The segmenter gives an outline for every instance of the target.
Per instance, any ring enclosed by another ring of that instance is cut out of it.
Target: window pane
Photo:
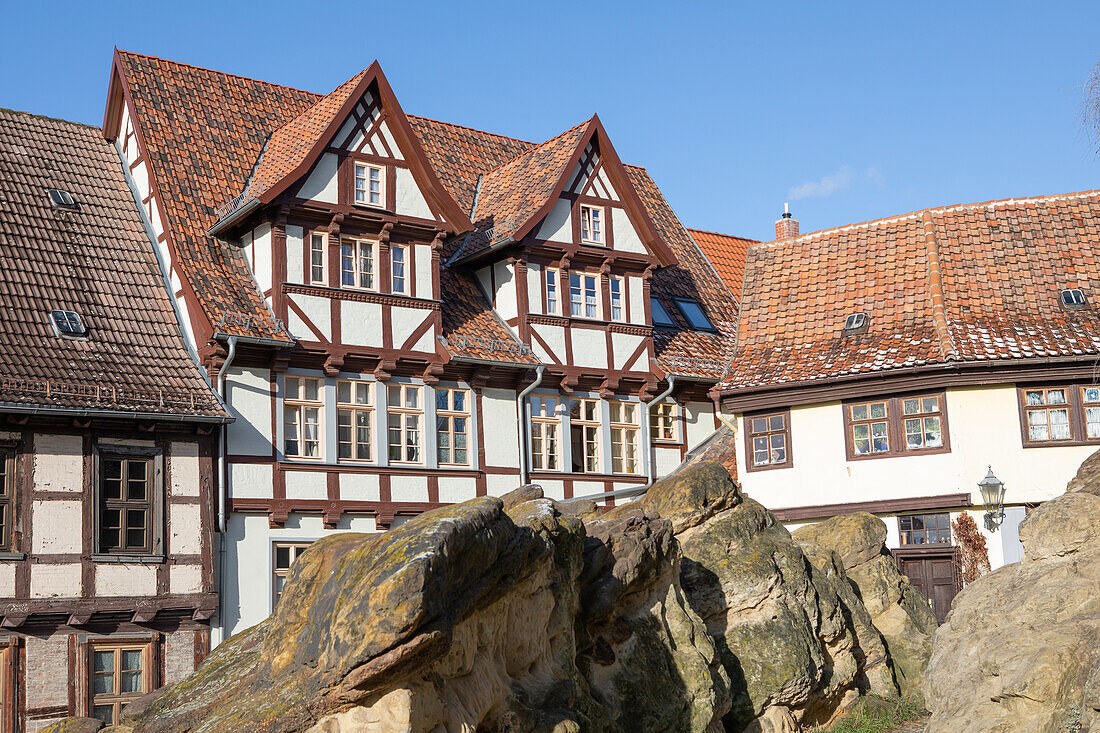
[[[285,397],[289,399],[298,399],[300,395],[300,380],[296,377],[286,377],[284,382],[285,388]]]
[[[138,693],[142,692],[141,675],[141,671],[130,671],[121,673],[121,693]]]
[[[319,392],[320,380],[314,379],[303,379],[304,393],[304,399],[310,401],[318,401],[319,397]]]
[[[872,418],[882,418],[886,416],[886,407],[885,403],[880,402],[878,403],[873,403],[869,406],[870,416]]]
[[[1040,405],[1044,403],[1042,391],[1028,391],[1025,393],[1026,405]]]
[[[752,421],[752,429],[751,427],[753,433],[762,433],[767,431],[767,418],[754,418]]]
[[[940,417],[928,417],[924,419],[925,443],[927,447],[933,448],[942,446],[942,440],[940,422]]]
[[[99,672],[113,671],[115,656],[113,651],[94,651],[93,656],[93,672]]]
[[[854,405],[851,409],[852,420],[856,421],[865,420],[868,418],[868,410],[867,405]]]
[[[1100,402],[1100,387],[1086,387],[1083,391],[1083,398],[1085,402]]]
[[[113,705],[95,705],[92,710],[92,717],[103,722],[106,725],[112,725],[114,721],[113,716]]]
[[[923,398],[922,402],[923,412],[938,412],[939,410],[938,397],[933,396]]]
[[[916,413],[920,411],[919,403],[918,399],[912,398],[914,399],[907,399],[903,401],[903,413],[907,415]]]
[[[1100,438],[1100,408],[1096,407],[1089,407],[1085,409],[1087,429],[1087,436],[1090,438]]]
[[[1049,390],[1047,394],[1048,404],[1065,404],[1066,400],[1065,391],[1060,389],[1058,390]]]
[[[275,553],[275,569],[288,569],[291,564],[291,547],[281,546],[276,548]]]
[[[409,408],[417,408],[419,404],[419,388],[415,387],[407,387],[405,390],[405,406]]]
[[[337,385],[337,393],[338,401],[342,403],[351,403],[351,398],[352,386],[350,382],[340,381]]]
[[[449,390],[443,389],[436,389],[436,406],[437,410],[449,410]]]
[[[922,447],[922,442],[921,419],[906,419],[904,423],[906,436],[906,444],[907,448],[913,449]]]
[[[1048,427],[1045,422],[1038,425],[1029,425],[1029,439],[1035,441],[1044,441],[1050,439]]]
[[[399,407],[401,404],[401,387],[398,385],[389,385],[387,389],[388,398],[387,401],[388,405],[392,407]]]

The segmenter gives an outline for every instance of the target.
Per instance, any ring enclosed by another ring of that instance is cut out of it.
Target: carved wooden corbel
[[[337,375],[343,366],[343,356],[341,355],[330,354],[327,358],[323,366],[323,369],[327,376],[333,377]]]

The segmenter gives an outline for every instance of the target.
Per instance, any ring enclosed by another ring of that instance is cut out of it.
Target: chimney
[[[793,218],[789,210],[789,204],[785,202],[782,217],[775,222],[776,239],[780,240],[799,236],[799,221]]]

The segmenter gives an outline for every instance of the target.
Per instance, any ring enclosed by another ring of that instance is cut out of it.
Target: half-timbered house
[[[538,482],[552,498],[591,496],[609,504],[635,494],[713,431],[717,422],[711,390],[728,367],[737,306],[645,170],[622,162],[597,116],[539,144],[405,114],[377,62],[325,96],[132,53],[116,52],[103,128],[131,173],[193,345],[235,418],[224,444],[221,626],[227,634],[262,620],[274,605],[289,563],[308,543],[333,530],[382,531],[425,509]]]
[[[34,732],[65,716],[91,716],[112,723],[125,703],[193,671],[210,647],[209,619],[215,614],[213,463],[220,426],[228,419],[183,339],[162,271],[117,154],[97,128],[0,109],[0,733]]]

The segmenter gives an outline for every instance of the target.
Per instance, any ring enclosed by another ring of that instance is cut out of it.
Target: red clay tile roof
[[[0,412],[4,403],[74,409],[221,418],[226,415],[186,350],[163,278],[112,145],[103,138],[98,128],[7,110],[0,110],[0,289]],[[77,312],[88,330],[87,339],[68,339],[55,335],[48,318],[53,308]],[[52,206],[46,191],[52,187],[70,192],[79,206],[68,213]]]
[[[735,297],[740,296],[744,274],[746,256],[749,245],[758,243],[757,240],[689,228],[690,233]]]
[[[742,390],[925,365],[1007,359],[1067,357],[1100,353],[1100,309],[1065,310],[1058,303],[1062,288],[1081,287],[1092,300],[1100,299],[1100,191],[1072,194],[935,208],[749,247],[737,350],[725,387]],[[854,312],[866,312],[869,322],[865,333],[843,336],[844,317]]]

